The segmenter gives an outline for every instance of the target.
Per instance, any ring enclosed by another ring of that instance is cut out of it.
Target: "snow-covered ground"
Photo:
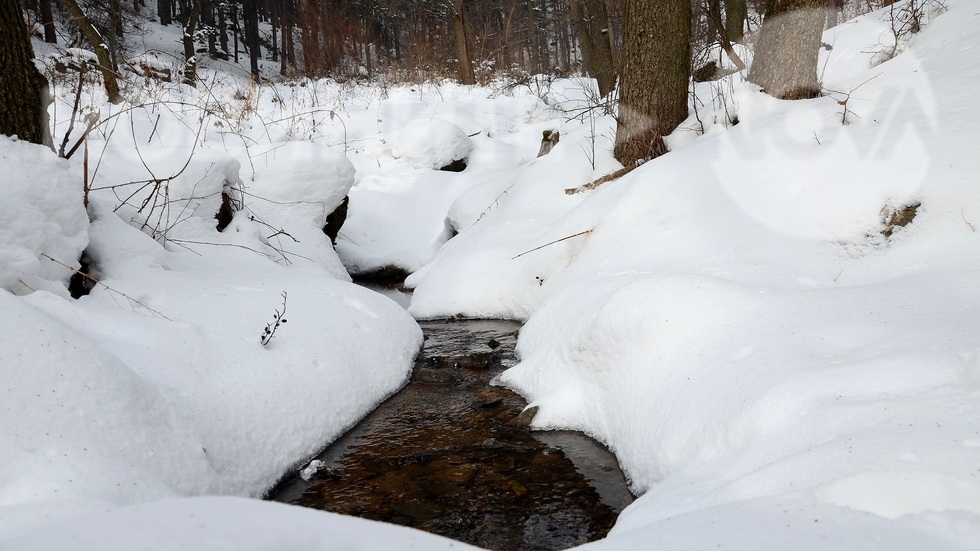
[[[670,139],[673,152],[591,192],[564,193],[620,167],[610,156],[614,120],[589,104],[582,80],[562,80],[505,91],[448,84],[382,87],[322,81],[255,87],[220,63],[204,69],[198,91],[149,81],[129,92],[141,105],[104,106],[94,84],[82,96],[105,120],[89,141],[90,207],[82,207],[82,153],[66,162],[37,146],[0,138],[6,197],[0,208],[0,330],[7,338],[0,356],[0,549],[263,548],[465,548],[460,544],[410,530],[255,500],[288,468],[308,458],[403,383],[421,339],[417,325],[395,302],[351,284],[347,274],[394,265],[412,273],[414,316],[466,315],[527,320],[518,346],[523,361],[500,378],[540,407],[535,426],[584,430],[612,447],[641,498],[625,511],[610,536],[592,546],[617,548],[974,549],[980,544],[980,215],[976,45],[980,43],[980,14],[969,0],[948,0],[949,12],[935,18],[892,59],[881,63],[890,35],[878,12],[827,31],[822,74],[827,97],[801,102],[778,102],[735,77],[697,85],[698,111]],[[85,248],[103,285],[78,301],[70,299],[63,283]],[[351,211],[334,251],[320,227],[348,191]],[[66,131],[73,95],[66,82],[56,86],[55,141]],[[223,190],[241,210],[222,233],[214,228]],[[918,203],[913,222],[883,236],[889,212]],[[542,130],[560,130],[562,139],[549,155],[535,159]],[[258,341],[284,304],[286,318],[267,347]],[[462,155],[470,164],[461,174],[432,170]]]

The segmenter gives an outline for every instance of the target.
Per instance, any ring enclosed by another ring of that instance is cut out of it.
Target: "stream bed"
[[[496,551],[564,549],[601,538],[608,532],[620,511],[633,500],[614,456],[596,441],[576,432],[531,432],[527,427],[527,415],[520,415],[526,404],[519,395],[490,383],[496,375],[517,362],[514,350],[519,324],[504,320],[450,320],[420,322],[426,337],[408,385],[377,408],[316,458],[311,467],[288,477],[269,494],[268,499],[413,527]]]

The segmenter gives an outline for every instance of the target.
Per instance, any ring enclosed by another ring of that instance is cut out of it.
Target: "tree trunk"
[[[469,51],[467,32],[463,6],[464,0],[452,0],[452,11],[450,15],[456,48],[456,55],[458,59],[459,67],[459,72],[458,77],[461,84],[471,85],[476,83],[475,77],[472,66],[472,62]]]
[[[0,73],[3,77],[0,81],[0,134],[16,136],[20,139],[34,143],[46,145],[53,149],[46,108],[49,101],[47,90],[47,81],[34,65],[34,55],[29,32],[18,0],[0,0],[0,43],[5,44],[0,50]]]
[[[192,86],[196,86],[196,70],[198,61],[195,50],[195,45],[194,36],[202,9],[202,0],[190,0],[194,3],[188,10],[181,14],[183,26],[182,42],[184,51],[185,65],[183,83]]]
[[[173,0],[157,0],[157,12],[161,25],[167,26],[173,22],[172,12],[173,14]]]
[[[723,21],[720,6],[720,0],[708,0],[707,13],[709,20],[716,29],[719,43],[729,58],[736,66],[739,72],[746,69],[746,65],[737,54],[734,50],[733,43],[728,34],[728,29],[727,21]]]
[[[100,70],[102,74],[105,88],[109,102],[116,104],[121,102],[122,98],[116,76],[112,68],[112,60],[106,42],[81,9],[76,0],[63,0],[72,16],[72,20],[76,23],[85,38],[91,45],[97,56]]]
[[[295,73],[295,56],[293,40],[294,8],[292,0],[278,0],[280,3],[280,19],[282,26],[282,53],[280,71],[281,74],[291,76]]]
[[[53,44],[57,44],[57,37],[56,28],[53,21],[53,15],[52,11],[51,0],[39,0],[39,10],[41,14],[42,23],[44,30],[45,42]]]
[[[531,73],[538,73],[542,72],[542,67],[540,57],[540,50],[538,32],[538,21],[533,0],[527,0],[528,14],[528,30],[530,42],[530,56],[529,60],[531,65]]]
[[[746,0],[725,0],[725,29],[728,39],[733,43],[739,43],[743,40],[745,23],[747,19],[747,9]]]
[[[620,99],[614,155],[627,169],[668,151],[662,137],[673,131],[688,116],[688,90],[690,74],[691,5],[689,0],[630,0],[625,6]]]
[[[600,96],[606,96],[615,88],[616,74],[609,38],[608,17],[604,0],[570,0],[569,4],[574,25],[578,36],[584,64],[590,76],[596,79]]]
[[[321,47],[319,41],[319,29],[317,23],[317,18],[311,5],[311,0],[300,0],[299,7],[299,17],[301,32],[300,42],[302,46],[303,62],[303,74],[308,77],[315,77],[320,75],[323,69],[321,53]]]
[[[121,56],[121,40],[124,36],[123,19],[122,10],[120,0],[108,0],[108,13],[111,29],[108,34],[109,44],[112,62],[112,70],[118,73],[118,61]]]
[[[214,7],[211,0],[200,0],[201,6],[200,24],[206,28],[208,45],[208,56],[212,59],[217,59],[218,57],[216,36]]]
[[[224,2],[219,2],[217,11],[218,23],[218,31],[219,47],[218,58],[227,61],[229,58],[228,33],[225,6]]]
[[[828,0],[827,5],[827,13],[826,28],[828,29],[836,26],[839,24],[838,11],[841,8],[839,0]]]
[[[279,5],[278,1],[273,0],[267,4],[267,9],[270,13],[271,35],[272,40],[271,45],[271,61],[275,62],[279,62],[280,49],[278,39],[278,31],[280,23],[279,10],[278,12]]]
[[[250,64],[250,70],[253,82],[260,83],[260,77],[258,61],[261,55],[261,49],[259,41],[258,20],[258,0],[244,0],[243,3],[244,34],[245,42],[249,52]]]
[[[766,93],[781,99],[805,99],[819,96],[822,88],[817,80],[818,57],[823,28],[826,20],[826,0],[768,0],[766,11],[752,67],[749,74],[749,80],[761,86]]]

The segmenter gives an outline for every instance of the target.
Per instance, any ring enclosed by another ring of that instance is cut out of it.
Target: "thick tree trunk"
[[[47,82],[33,63],[34,55],[29,32],[18,0],[0,0],[0,42],[4,45],[0,50],[0,94],[0,134],[17,136],[23,140],[53,147],[46,109],[48,103]]]
[[[819,96],[822,88],[817,80],[818,57],[823,28],[826,20],[826,0],[768,0],[766,11],[752,67],[749,74],[749,80],[761,86],[765,92],[781,99],[805,99]]]
[[[472,66],[472,61],[470,56],[464,10],[464,0],[452,0],[452,12],[449,14],[452,21],[453,34],[456,47],[456,55],[458,59],[458,77],[461,84],[475,84],[476,82]]]
[[[99,68],[102,74],[105,88],[109,103],[121,103],[122,98],[113,65],[110,53],[105,41],[82,10],[76,0],[64,0],[65,4],[72,16],[72,20],[76,23],[83,35],[90,44],[95,52],[99,63]]]
[[[688,93],[690,67],[691,5],[689,0],[631,0],[625,6],[624,37],[620,99],[614,155],[627,168],[635,166],[640,162],[661,155],[668,150],[662,137],[673,131],[688,115]]]

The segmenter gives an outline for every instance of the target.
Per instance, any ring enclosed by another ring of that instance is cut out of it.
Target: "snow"
[[[936,16],[889,61],[887,12],[873,13],[826,31],[821,63],[826,96],[796,103],[773,100],[737,75],[694,85],[700,108],[668,139],[672,152],[590,192],[565,193],[621,167],[611,156],[615,119],[591,101],[587,79],[533,80],[526,88],[490,89],[446,83],[384,87],[316,81],[249,88],[241,66],[202,59],[202,90],[151,82],[127,90],[139,108],[101,107],[104,123],[90,138],[91,207],[82,208],[81,156],[66,162],[40,147],[0,137],[7,195],[0,211],[0,333],[12,336],[0,359],[0,545],[1,549],[262,548],[467,548],[461,544],[407,529],[255,500],[291,467],[314,473],[313,455],[405,382],[422,335],[409,313],[385,296],[350,284],[349,276],[391,265],[410,272],[412,316],[506,317],[526,321],[518,345],[522,362],[498,378],[540,408],[533,422],[538,429],[572,428],[591,434],[613,449],[640,498],[623,512],[610,536],[586,548],[972,549],[980,542],[980,221],[975,94],[980,72],[973,61],[980,17],[967,0],[948,0],[949,12]],[[64,283],[71,272],[43,255],[74,265],[85,249],[102,284],[77,302],[68,298]],[[347,194],[350,214],[334,251],[321,227]],[[887,212],[919,203],[913,222],[884,237]],[[56,87],[55,136],[65,131],[73,95]],[[214,227],[223,192],[242,208],[222,233]],[[286,320],[267,347],[258,338],[285,300]],[[562,139],[549,155],[535,158],[543,130],[558,130]],[[434,170],[464,156],[469,166],[461,174]],[[85,105],[102,105],[99,90],[85,90]],[[149,33],[144,40],[163,49],[165,35]],[[168,68],[164,58],[145,54],[155,68]]]
[[[419,119],[410,122],[392,137],[392,153],[394,157],[403,159],[416,168],[439,169],[457,160],[465,160],[474,147],[466,133],[461,128],[450,122],[438,119],[429,120]]]
[[[58,159],[46,148],[0,135],[0,160],[7,169],[4,178],[5,200],[0,203],[0,279],[0,288],[20,295],[41,289],[67,296],[65,284],[72,274],[71,268],[78,268],[78,259],[89,241],[86,231],[87,216],[83,206],[80,180],[67,170],[67,163]],[[40,171],[40,177],[35,176],[34,170]]]

